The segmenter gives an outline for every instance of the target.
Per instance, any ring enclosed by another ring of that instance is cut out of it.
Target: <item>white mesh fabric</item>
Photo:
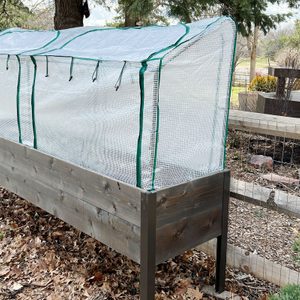
[[[7,55],[0,55],[0,85],[1,91],[0,136],[18,142],[19,138],[17,115],[17,92],[19,69],[17,58],[14,54],[19,54],[21,65],[19,98],[21,135],[23,144],[34,148],[35,136],[38,150],[132,185],[148,190],[157,189],[182,183],[223,169],[225,136],[235,31],[233,22],[226,18],[216,18],[190,24],[167,27],[155,26],[141,29],[99,30],[83,28],[66,30],[59,33],[23,31],[16,29],[0,33],[0,52]],[[24,38],[19,43],[16,37],[25,33],[28,43],[24,46]],[[10,57],[9,70],[5,70],[8,53]],[[30,46],[30,35],[34,41]],[[37,67],[34,73],[34,61]]]
[[[0,56],[0,120],[0,136],[7,139],[17,142],[19,141],[18,125],[17,120],[17,107],[16,102],[17,94],[18,72],[18,63],[15,57],[10,58],[7,65],[7,56]]]

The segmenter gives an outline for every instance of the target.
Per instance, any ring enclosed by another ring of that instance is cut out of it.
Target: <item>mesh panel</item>
[[[23,144],[33,147],[35,142],[38,150],[132,185],[139,186],[147,190],[157,189],[178,184],[223,169],[225,135],[234,34],[233,23],[223,18],[196,23],[182,37],[182,26],[160,30],[169,34],[169,38],[152,45],[154,49],[166,44],[171,47],[158,52],[149,59],[133,62],[85,59],[49,56],[20,56],[21,74],[17,58],[12,56],[9,63],[9,71],[6,70],[6,56],[0,56],[0,87],[2,91],[0,117],[0,136],[15,141],[19,141],[19,133],[17,113],[18,83],[19,87],[20,130]],[[120,58],[138,54],[138,59],[150,51],[141,47],[134,52],[129,53],[133,46],[137,47],[139,39],[145,40],[147,36],[156,37],[160,29],[156,27],[144,29],[147,34],[143,37],[139,30],[112,31],[113,35],[98,31],[94,38],[104,35],[108,38],[121,34],[123,38],[122,43],[128,44],[127,37],[135,34],[137,39],[119,53]],[[72,41],[72,47],[65,47],[69,51],[74,52],[74,58],[79,53],[84,54],[94,49],[84,50],[79,38]],[[66,42],[68,36],[77,30],[63,31],[53,43],[59,45]],[[114,57],[118,57],[118,49],[115,42],[108,45],[107,49],[97,48],[98,52],[109,56],[108,49],[115,47]],[[36,41],[35,47],[41,47],[50,37]],[[180,41],[181,45],[175,44],[170,45],[171,41]],[[14,47],[12,52],[23,48]],[[12,34],[9,41],[13,42]],[[23,47],[27,52],[29,47]]]
[[[225,23],[220,30],[213,30],[209,34],[182,45],[165,57],[161,75],[160,94],[160,123],[159,132],[158,155],[155,186],[159,188],[165,186],[169,186],[218,171],[223,169],[224,143],[226,125],[229,87],[231,73],[230,68],[232,57],[233,37],[232,23]],[[232,35],[227,34],[232,31]]]
[[[36,86],[36,122],[38,142],[38,149],[63,159],[131,184],[136,185],[136,151],[139,126],[139,111],[140,101],[138,76],[140,65],[127,63],[122,75],[120,87],[117,91],[115,87],[124,64],[123,62],[100,62],[98,72],[98,78],[93,82],[92,77],[98,62],[74,60],[72,78],[70,82],[70,60],[62,60],[58,58],[49,58],[49,77],[45,78],[46,71],[45,59],[37,59],[38,71]]]
[[[17,95],[18,73],[18,63],[15,57],[11,57],[7,62],[7,56],[0,56],[0,92],[1,96],[0,115],[0,127],[1,137],[18,142],[19,138],[17,119],[17,108],[16,101]]]

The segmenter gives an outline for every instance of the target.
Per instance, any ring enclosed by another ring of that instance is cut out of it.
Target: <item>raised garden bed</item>
[[[218,237],[216,273],[216,291],[223,291],[225,282],[225,272],[229,191],[229,172],[225,171],[194,180],[188,183],[152,192],[148,192],[138,188],[128,185],[58,159],[30,148],[4,139],[0,139],[0,185],[26,199],[32,203],[100,241],[141,265],[141,299],[154,299],[155,287],[155,266],[164,261],[213,238]]]

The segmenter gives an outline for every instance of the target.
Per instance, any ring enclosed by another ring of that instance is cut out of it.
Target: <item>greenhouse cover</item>
[[[87,27],[55,31],[37,31],[17,29],[10,29],[0,32],[0,137],[14,141],[129,184],[148,190],[153,190],[186,182],[224,169],[226,134],[236,32],[235,24],[230,18],[219,17],[188,24],[180,24],[172,26],[156,26],[116,29]]]

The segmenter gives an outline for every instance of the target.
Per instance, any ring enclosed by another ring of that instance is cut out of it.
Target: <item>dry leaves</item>
[[[139,299],[139,265],[71,227],[14,195],[0,188],[0,230],[3,234],[0,244],[0,299],[35,300],[39,299],[54,300],[98,300],[105,299],[132,300]],[[214,276],[215,268],[214,261],[201,252],[195,251],[189,251],[157,267],[156,286],[157,299],[204,300],[215,299],[201,292],[201,288],[205,285],[213,285],[215,280]],[[236,280],[240,272],[231,270],[228,274],[227,288],[240,295],[253,297],[248,299],[259,299],[257,291],[241,286],[242,280]],[[261,284],[270,290],[274,290],[274,286],[252,279],[254,284]]]

